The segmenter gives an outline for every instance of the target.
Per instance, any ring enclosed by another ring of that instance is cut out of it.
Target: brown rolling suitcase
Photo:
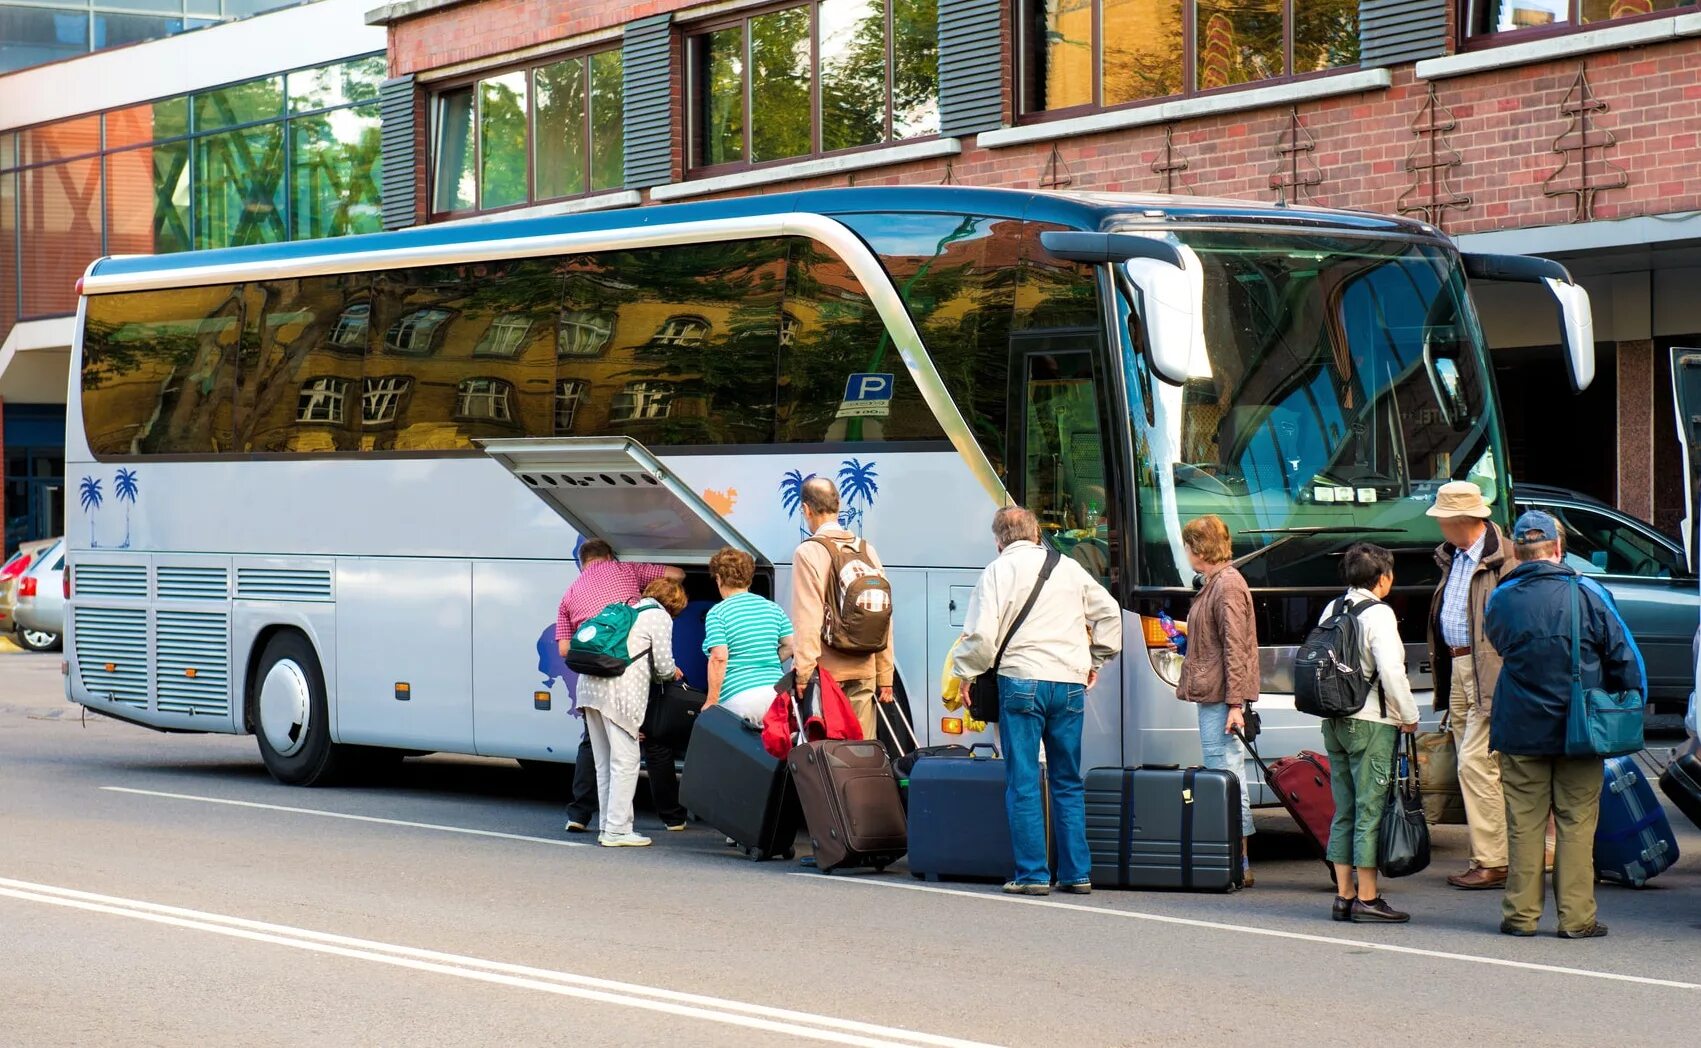
[[[876,740],[828,740],[798,744],[789,754],[788,763],[818,867],[823,873],[845,868],[870,867],[880,871],[903,856],[907,849],[907,820],[900,792],[885,747]]]

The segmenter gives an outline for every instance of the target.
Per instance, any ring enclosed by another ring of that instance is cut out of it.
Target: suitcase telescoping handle
[[[1261,770],[1265,782],[1269,782],[1269,769],[1258,753],[1255,744],[1241,730],[1236,729],[1233,734],[1242,744]]]
[[[902,747],[902,738],[893,730],[892,719],[886,712],[886,706],[891,704],[880,702],[876,697],[875,707],[890,736],[898,746]],[[895,718],[904,725],[911,744],[910,752],[920,749],[919,739],[906,716],[900,714]]]

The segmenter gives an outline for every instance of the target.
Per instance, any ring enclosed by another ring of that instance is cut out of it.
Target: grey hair
[[[1038,543],[1041,536],[1037,519],[1031,511],[1019,506],[1007,506],[999,509],[995,514],[992,524],[992,530],[996,543],[1001,549],[1014,542],[1024,540]]]
[[[838,490],[831,479],[823,476],[815,475],[805,480],[800,489],[800,495],[803,505],[812,512],[819,514],[831,513],[837,514],[840,508],[840,503]]]

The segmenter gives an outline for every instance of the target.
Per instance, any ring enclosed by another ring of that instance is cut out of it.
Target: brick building
[[[1572,399],[1553,318],[1520,288],[1487,286],[1477,296],[1496,357],[1517,476],[1580,488],[1673,530],[1682,514],[1682,479],[1669,384],[1669,350],[1701,341],[1701,107],[1701,8],[1668,0],[1145,0],[399,0],[368,12],[369,23],[388,27],[391,81],[385,86],[385,220],[390,227],[512,213],[549,214],[821,186],[947,183],[1278,199],[1424,217],[1474,249],[1546,255],[1565,261],[1593,292],[1600,367],[1593,389]]]

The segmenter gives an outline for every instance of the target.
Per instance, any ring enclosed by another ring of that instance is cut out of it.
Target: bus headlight
[[[1159,618],[1141,616],[1142,632],[1152,666],[1159,677],[1172,687],[1178,686],[1184,657],[1173,648],[1171,641]]]

